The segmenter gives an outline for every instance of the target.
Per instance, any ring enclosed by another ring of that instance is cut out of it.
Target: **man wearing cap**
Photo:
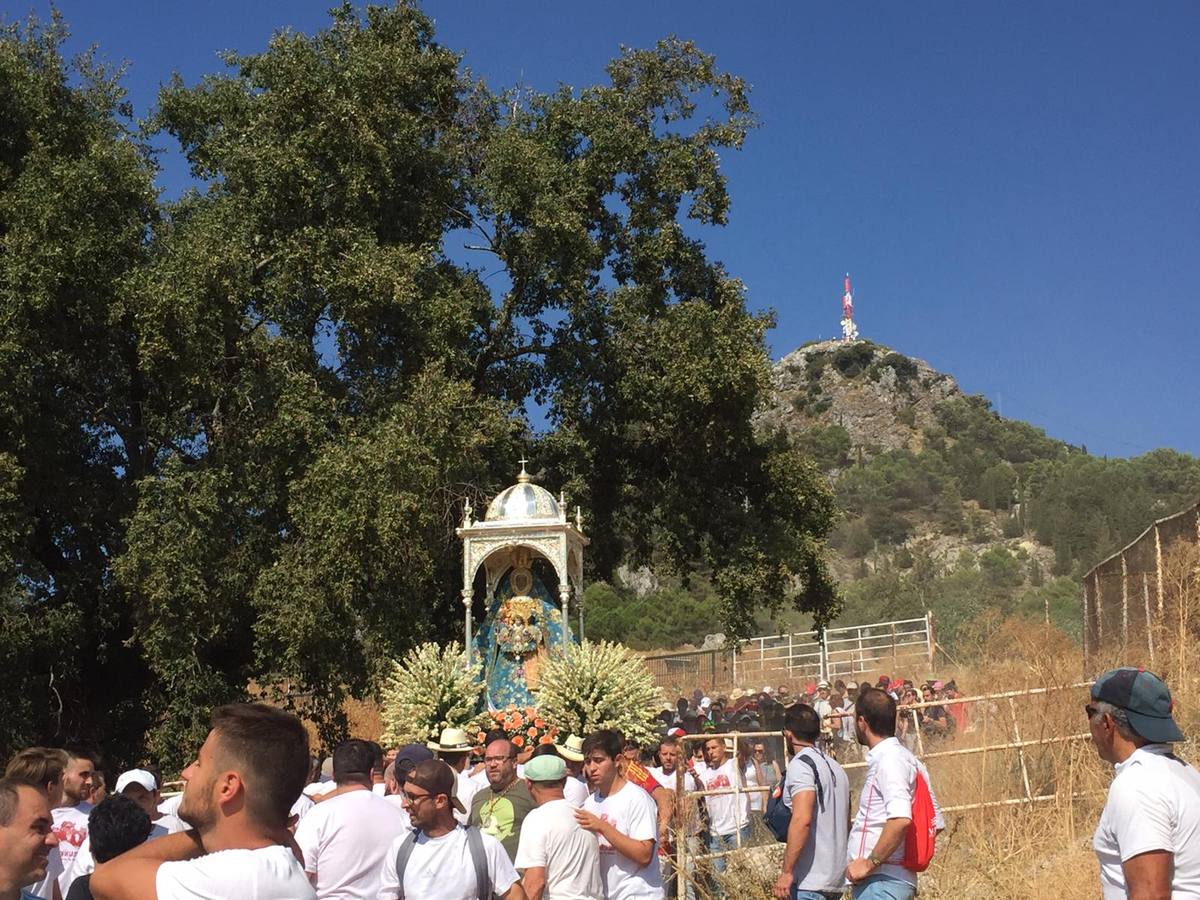
[[[448,728],[443,730],[437,742],[430,742],[427,747],[432,751],[456,773],[458,798],[464,809],[469,811],[473,797],[479,788],[478,783],[467,773],[472,745],[465,731],[457,728]],[[466,825],[468,821],[468,812],[455,813],[461,825]]]
[[[832,720],[828,717],[834,712],[830,699],[830,683],[825,680],[820,680],[816,686],[816,695],[812,702],[812,707],[819,717],[821,724],[821,737],[823,745],[823,749],[828,750],[832,742]]]
[[[477,900],[483,895],[499,897],[503,900],[524,900],[525,896],[516,871],[499,840],[477,829],[462,827],[454,816],[464,808],[455,793],[457,786],[456,773],[442,761],[430,759],[420,763],[407,775],[402,791],[415,831],[394,840],[384,859],[379,896],[385,900],[432,898],[440,900]],[[491,886],[480,886],[477,873],[483,871]]]
[[[145,812],[151,821],[151,828],[147,840],[187,830],[187,825],[174,815],[161,813],[158,808],[161,799],[156,776],[149,771],[144,769],[133,769],[119,774],[114,787],[114,793],[126,796]],[[92,851],[90,831],[79,848],[69,869],[60,876],[59,883],[62,896],[66,896],[75,880],[91,874],[95,870],[96,861]]]
[[[525,767],[525,776],[537,807],[529,812],[522,826],[515,865],[522,874],[522,887],[529,900],[590,900],[603,896],[604,890],[599,868],[599,844],[595,835],[581,828],[574,815],[575,808],[563,795],[568,776],[564,760],[555,754],[536,755]]]
[[[407,818],[392,804],[372,790],[376,752],[367,741],[349,740],[337,746],[333,753],[333,775],[338,790],[328,795],[301,819],[295,830],[295,840],[303,855],[304,868],[320,900],[374,900],[379,893],[384,857],[397,837],[405,835],[411,830]]]
[[[1100,862],[1102,891],[1105,900],[1200,897],[1200,772],[1173,755],[1171,743],[1185,740],[1172,716],[1172,699],[1167,685],[1155,675],[1140,668],[1124,667],[1103,673],[1091,686],[1091,701],[1085,708],[1093,743],[1101,759],[1115,765],[1115,774],[1092,844]]]

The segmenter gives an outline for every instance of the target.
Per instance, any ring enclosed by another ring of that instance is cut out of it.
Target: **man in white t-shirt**
[[[556,753],[534,756],[525,767],[526,778],[537,807],[529,812],[524,821],[514,865],[522,874],[522,888],[530,900],[592,900],[603,896],[603,886],[600,878],[598,841],[595,835],[581,828],[574,815],[575,807],[564,797],[564,786],[568,779],[565,763]]]
[[[670,734],[659,743],[657,755],[661,765],[649,769],[650,774],[663,787],[674,795],[677,789],[677,777],[682,774],[685,791],[703,791],[703,786],[695,774],[686,770],[681,764],[683,750],[677,737]],[[677,812],[676,833],[684,834],[688,844],[687,858],[688,864],[687,892],[688,898],[694,896],[693,880],[690,876],[694,866],[694,856],[700,852],[699,839],[702,823],[698,804],[694,801],[681,807],[676,801],[671,807]],[[660,843],[659,852],[665,896],[676,897],[678,879],[673,848]]]
[[[457,728],[448,728],[443,730],[437,742],[430,742],[427,747],[432,751],[456,773],[457,787],[457,796],[467,813],[456,813],[456,817],[461,825],[468,824],[469,812],[474,794],[480,789],[480,785],[467,773],[472,745],[465,731]]]
[[[599,838],[601,876],[606,900],[656,900],[663,897],[660,867],[657,852],[658,825],[656,803],[644,789],[626,780],[620,773],[618,762],[623,750],[624,739],[614,730],[601,730],[590,735],[583,743],[585,777],[593,791],[581,810],[576,810],[574,815],[581,826]]]
[[[384,858],[396,837],[409,833],[408,819],[395,806],[372,791],[375,752],[367,741],[349,739],[333,751],[333,776],[339,790],[317,804],[300,821],[295,830],[295,840],[303,855],[304,868],[320,900],[375,900],[379,894]]]
[[[709,851],[715,853],[729,851],[748,844],[751,832],[749,821],[749,795],[729,793],[705,797],[709,818]],[[704,761],[695,765],[693,769],[708,790],[719,790],[745,786],[737,761],[730,753],[723,737],[711,737],[703,743]],[[725,871],[726,857],[718,857],[713,860],[713,868],[718,872]]]
[[[31,747],[20,751],[11,758],[5,770],[5,777],[34,786],[44,794],[51,809],[61,806],[63,801],[63,779],[68,763],[67,753],[57,748]],[[32,897],[54,900],[54,886],[64,871],[57,844],[48,853],[46,870],[40,881],[26,886],[26,893]]]
[[[151,819],[151,830],[147,839],[152,839],[186,830],[187,826],[177,816],[161,813],[158,808],[161,799],[156,776],[150,771],[143,769],[133,769],[122,773],[117,779],[113,793],[124,795],[137,805]],[[59,880],[62,896],[66,897],[74,881],[93,872],[96,864],[92,850],[91,830],[79,848],[71,867]]]
[[[934,825],[938,831],[945,827],[928,773],[923,764],[896,739],[896,699],[881,689],[868,687],[860,690],[856,705],[856,736],[859,743],[869,748],[866,754],[868,765],[856,815],[848,837],[846,875],[851,884],[854,900],[908,900],[916,894],[917,874],[901,866],[907,829],[912,826],[912,808],[918,771],[928,785],[935,812]]]
[[[1104,673],[1093,683],[1086,709],[1092,740],[1101,759],[1115,765],[1115,773],[1093,842],[1100,863],[1102,892],[1105,900],[1148,897],[1200,898],[1200,772],[1173,755],[1171,744],[1185,739],[1172,716],[1172,699],[1167,685],[1151,673],[1128,666]]]
[[[35,785],[3,777],[0,781],[0,900],[23,900],[33,896],[23,891],[22,886],[40,881],[45,876],[48,855],[55,842],[50,807],[44,792]]]
[[[441,760],[428,760],[418,764],[407,777],[402,790],[415,831],[409,835],[395,838],[385,857],[379,896],[382,900],[433,898],[440,900],[478,900],[481,894],[477,873],[477,862],[485,869],[492,895],[503,900],[526,900],[517,873],[503,847],[497,839],[477,829],[461,826],[454,815],[464,809],[455,794],[457,783],[456,774]],[[482,860],[476,860],[471,849],[472,835],[477,839]]]
[[[842,897],[845,878],[845,856],[848,836],[849,780],[839,764],[816,747],[820,735],[821,720],[814,708],[798,704],[787,711],[784,724],[784,735],[795,752],[788,766],[781,789],[784,803],[791,811],[782,868],[773,888],[776,900],[825,900]]]
[[[77,748],[67,748],[68,764],[62,780],[63,792],[63,805],[53,809],[54,829],[64,873],[59,880],[62,888],[63,879],[71,870],[76,855],[87,836],[88,816],[92,808],[91,798],[95,785],[95,761],[88,751]],[[61,890],[65,897],[65,887]]]
[[[97,867],[89,885],[96,900],[224,900],[249,896],[258,900],[315,900],[316,895],[292,849],[295,845],[287,826],[290,808],[304,785],[309,766],[307,733],[299,719],[279,709],[259,704],[232,704],[214,710],[211,729],[195,760],[182,773],[186,783],[179,815],[192,829],[150,841]]]

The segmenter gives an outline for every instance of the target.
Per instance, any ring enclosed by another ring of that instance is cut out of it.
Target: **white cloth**
[[[396,837],[410,833],[409,822],[392,804],[368,790],[353,790],[316,804],[295,829],[295,839],[303,854],[305,872],[316,875],[316,893],[321,900],[374,900],[378,897],[385,855]]]
[[[569,775],[564,782],[564,797],[570,805],[576,808],[582,808],[583,805],[590,793],[585,783]]]
[[[455,819],[462,825],[467,825],[473,797],[476,792],[480,789],[477,783],[465,772],[459,772],[456,776],[457,781],[456,788],[456,797],[461,803],[465,812],[454,811]]]
[[[315,804],[313,800],[302,793],[297,799],[289,811],[289,819],[292,815],[297,817],[297,824],[303,819],[308,812],[314,808]]]
[[[845,712],[851,713],[848,715],[843,715],[840,719],[841,736],[843,740],[850,742],[856,742],[856,737],[855,718],[854,714],[855,706],[854,702],[847,697],[843,701],[841,709]]]
[[[546,869],[545,900],[592,900],[603,896],[604,888],[600,878],[599,845],[596,836],[580,827],[575,817],[575,808],[566,798],[550,801],[530,811],[523,821],[514,865],[519,871],[542,866]]]
[[[289,848],[275,845],[255,850],[237,849],[221,851],[190,860],[166,862],[159,867],[156,877],[156,900],[229,900],[234,897],[249,900],[316,900],[316,894],[302,868]]]
[[[674,793],[676,789],[676,770],[667,774],[661,766],[648,769],[653,777],[661,785]],[[702,823],[698,808],[698,801],[693,801],[687,813],[688,834],[698,834],[702,829]],[[684,769],[684,786],[686,791],[698,791],[703,790],[703,785],[695,775]]]
[[[439,838],[431,838],[419,831],[405,871],[403,888],[404,896],[410,900],[433,897],[437,900],[477,900],[478,896],[474,865],[469,848],[466,828],[459,827]],[[488,834],[480,832],[494,895],[505,894],[518,879],[517,873],[501,843]],[[396,857],[405,836],[400,836],[394,840],[385,857],[379,896],[382,900],[393,900],[399,896],[400,886],[397,880]]]
[[[748,792],[748,801],[750,812],[764,812],[766,804],[766,794],[759,792]],[[752,761],[746,765],[743,771],[743,783],[745,787],[760,787],[755,765]],[[764,780],[767,775],[764,771]]]
[[[303,794],[314,800],[337,789],[337,783],[331,780],[329,781],[308,783],[302,790]]]
[[[649,864],[642,867],[618,851],[601,835],[599,839],[601,877],[604,883],[604,897],[608,900],[631,900],[638,897],[647,900],[660,900],[663,894],[657,847],[653,848]],[[604,798],[593,792],[584,803],[584,809],[613,824],[617,831],[636,840],[657,840],[658,834],[656,805],[650,794],[637,785],[626,782],[621,789]]]
[[[829,700],[817,697],[812,701],[812,708],[817,713],[820,718],[820,728],[823,733],[829,734],[833,729],[833,721],[826,719],[833,711],[833,707]]]
[[[1093,842],[1101,867],[1101,885],[1105,900],[1125,900],[1126,888],[1122,864],[1138,854],[1165,849],[1175,855],[1171,895],[1174,900],[1200,898],[1200,772],[1172,757],[1170,745],[1152,744],[1138,749],[1122,763],[1118,764]]]
[[[177,815],[179,807],[183,798],[183,794],[181,790],[180,792],[163,800],[158,806],[158,811],[165,815]]]
[[[747,794],[734,795],[733,793],[706,797],[705,799],[710,821],[710,831],[716,835],[726,836],[735,834],[749,822],[749,799]],[[739,778],[737,762],[731,757],[718,768],[710,768],[707,764],[698,762],[695,768],[707,791],[734,787]]]
[[[390,804],[401,813],[406,824],[406,830],[411,831],[413,828],[408,811],[404,804],[403,794],[387,795],[383,799]]]
[[[58,845],[63,871],[59,878],[60,889],[64,897],[70,880],[72,867],[79,849],[83,844],[88,834],[88,817],[93,806],[85,801],[73,806],[55,808],[52,812],[52,830],[59,841]]]
[[[866,754],[868,766],[857,812],[847,841],[847,862],[869,855],[879,838],[888,818],[911,818],[917,771],[921,772],[929,788],[935,811],[935,825],[940,831],[945,826],[929,775],[924,765],[893,736],[880,742]],[[904,852],[903,843],[876,872],[916,886],[916,874],[900,865]]]

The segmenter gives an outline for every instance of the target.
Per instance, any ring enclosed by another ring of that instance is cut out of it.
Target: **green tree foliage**
[[[584,594],[584,606],[586,610],[586,631],[589,638],[623,644],[638,649],[670,648],[688,643],[700,645],[706,635],[720,630],[720,602],[703,580],[692,578],[688,590],[677,586],[651,591],[640,597],[633,591],[601,582],[590,584]]]
[[[331,27],[313,36],[282,32],[260,54],[226,56],[227,69],[190,86],[176,77],[162,92],[149,131],[179,141],[199,187],[172,204],[155,199],[152,156],[129,121],[115,75],[85,60],[73,70],[58,56],[62,27],[6,29],[0,39],[0,293],[0,556],[4,626],[40,650],[7,660],[5,741],[90,737],[125,758],[139,754],[148,728],[152,751],[168,766],[192,751],[211,706],[257,688],[313,718],[327,742],[342,734],[341,700],[372,691],[390,657],[458,630],[457,507],[506,485],[522,449],[586,511],[594,577],[609,578],[622,560],[708,574],[718,599],[706,619],[734,635],[751,629],[757,611],[791,604],[823,621],[837,610],[822,550],[835,510],[817,467],[780,435],[760,435],[751,421],[770,389],[765,317],[748,313],[741,284],[708,257],[698,234],[727,221],[730,203],[718,154],[738,148],[753,124],[744,84],[688,42],[668,39],[651,49],[623,51],[599,86],[539,93],[495,92],[470,78],[413,5],[334,10]],[[465,241],[478,252],[478,265],[464,265],[449,251]],[[545,409],[547,428],[534,434],[525,409]]]

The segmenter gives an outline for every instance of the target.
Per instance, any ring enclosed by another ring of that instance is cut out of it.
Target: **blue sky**
[[[536,89],[596,83],[621,44],[646,47],[668,33],[692,39],[752,85],[751,100],[762,122],[742,151],[722,158],[733,198],[731,225],[704,233],[712,254],[746,283],[751,306],[775,308],[779,322],[770,339],[776,358],[809,339],[835,335],[843,272],[852,273],[861,333],[955,375],[965,390],[986,394],[1008,416],[1025,419],[1096,454],[1127,456],[1163,445],[1200,455],[1200,303],[1200,53],[1200,3],[1184,2],[826,3],[540,3],[508,2],[427,2],[441,42],[464,53],[466,64],[496,87],[522,82]],[[77,49],[95,42],[106,59],[129,62],[126,84],[140,115],[151,109],[157,86],[176,70],[189,82],[219,68],[218,49],[260,50],[273,30],[286,26],[309,33],[323,25],[333,0],[165,2],[59,0]],[[7,0],[5,18],[49,14],[44,0]],[[162,187],[177,194],[186,173],[169,163]]]

